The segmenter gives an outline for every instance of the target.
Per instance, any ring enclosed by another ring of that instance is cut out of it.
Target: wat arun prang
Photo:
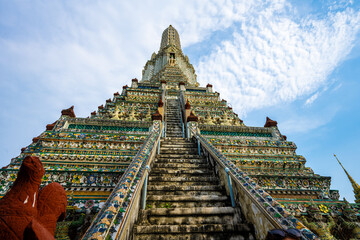
[[[56,239],[77,239],[84,235],[96,215],[103,206],[122,176],[151,134],[154,120],[164,120],[163,100],[170,99],[178,99],[179,93],[183,94],[186,109],[197,124],[199,134],[247,175],[254,182],[280,203],[285,210],[298,219],[322,239],[359,239],[360,227],[359,219],[360,199],[359,185],[348,175],[354,188],[356,203],[351,204],[339,199],[339,191],[330,189],[331,178],[315,174],[311,168],[305,166],[306,161],[304,157],[296,153],[296,145],[278,130],[277,122],[267,118],[264,127],[248,127],[227,104],[226,100],[220,98],[220,93],[214,92],[211,83],[202,88],[197,81],[195,71],[187,56],[182,51],[178,32],[171,25],[163,32],[159,52],[153,53],[150,60],[145,63],[141,81],[133,78],[130,86],[124,86],[121,93],[117,92],[87,118],[76,117],[74,107],[62,111],[59,119],[46,126],[46,130],[38,136],[33,138],[33,142],[28,146],[23,148],[20,155],[12,159],[10,164],[0,170],[0,197],[4,196],[11,187],[23,160],[27,156],[38,156],[44,166],[45,174],[40,185],[44,186],[52,182],[58,182],[65,188],[68,198],[67,215],[64,221],[57,223]],[[183,123],[184,138],[188,135],[186,131],[186,118]],[[164,99],[163,94],[165,89],[168,97]]]

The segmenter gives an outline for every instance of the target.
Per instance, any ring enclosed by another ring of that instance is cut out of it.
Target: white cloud
[[[305,101],[305,105],[311,105],[319,96],[319,92],[316,92],[316,93],[312,95],[312,96]]]
[[[330,13],[322,19],[311,17],[304,20],[298,20],[291,15],[292,11],[287,4],[274,6],[270,4],[266,9],[256,9],[258,13],[248,12],[246,19],[237,25],[237,29],[233,34],[233,39],[222,42],[209,56],[203,57],[197,66],[199,79],[202,84],[212,82],[216,90],[223,94],[233,105],[235,109],[242,115],[251,110],[274,105],[284,102],[291,102],[301,96],[310,94],[326,84],[329,74],[344,60],[351,50],[360,28],[360,13],[350,9],[335,13]]]

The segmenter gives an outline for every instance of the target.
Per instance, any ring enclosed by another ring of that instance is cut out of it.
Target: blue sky
[[[360,102],[360,34],[360,3],[353,1],[288,1],[282,0],[262,1],[258,0],[234,1],[229,0],[187,1],[134,1],[128,2],[110,1],[11,1],[0,0],[0,100],[2,107],[0,114],[0,167],[8,164],[11,158],[18,155],[21,148],[28,145],[32,138],[44,131],[46,125],[58,119],[62,109],[75,105],[76,116],[85,117],[135,77],[141,80],[141,71],[153,52],[159,49],[162,31],[171,23],[179,32],[184,53],[188,55],[198,75],[198,80],[202,86],[212,83],[221,96],[228,101],[248,126],[263,126],[266,116],[278,121],[280,131],[298,146],[297,153],[306,157],[308,166],[321,175],[332,177],[332,189],[339,189],[341,196],[353,201],[352,187],[332,155],[336,153],[355,180],[359,181],[360,160],[356,150],[360,144],[359,136]]]

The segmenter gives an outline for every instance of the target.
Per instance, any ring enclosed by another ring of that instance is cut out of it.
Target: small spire
[[[334,156],[345,172],[352,185],[355,196],[355,201],[356,203],[360,203],[360,188],[359,184],[355,182],[355,181],[346,170],[335,154],[334,155]]]

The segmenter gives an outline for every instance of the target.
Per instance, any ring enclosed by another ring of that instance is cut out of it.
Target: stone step
[[[194,169],[203,168],[207,168],[209,167],[208,164],[189,163],[188,163],[155,163],[154,162],[153,169],[158,167],[161,168],[181,169],[191,168]]]
[[[181,129],[183,128],[179,125],[181,124],[175,124],[177,125],[173,124],[175,125],[171,125],[169,126],[168,124],[167,129],[168,130]]]
[[[169,202],[171,201],[155,201],[147,199],[146,205],[150,208],[155,208],[160,207],[164,208],[168,207],[175,208],[183,208],[202,207],[223,207],[228,206],[232,203],[229,202],[229,200],[225,201],[177,201]]]
[[[160,144],[162,145],[160,145],[163,149],[163,145],[166,149],[168,147],[185,148],[195,148],[195,147],[197,148],[198,147],[193,144],[195,143],[189,142],[180,142],[164,140],[161,140]]]
[[[203,158],[203,156],[199,156],[199,155],[195,153],[193,154],[183,154],[179,153],[181,154],[169,153],[165,153],[161,154],[159,158],[166,158],[170,159],[169,158],[173,159],[177,158],[181,158],[185,159],[194,158],[196,159]]]
[[[175,137],[182,136],[182,132],[180,131],[178,132],[168,132],[167,131],[166,136],[172,137]]]
[[[196,144],[190,140],[186,139],[182,137],[175,138],[163,137],[162,139],[161,137],[161,142],[171,143],[171,144],[173,143],[178,144],[189,143]]]
[[[182,130],[167,130],[166,133],[166,135],[181,134],[182,134]]]
[[[146,210],[142,210],[141,216],[143,216],[142,222],[150,223],[152,225],[175,225],[198,224],[217,224],[236,223],[236,219],[234,217],[235,210],[230,207],[195,207],[193,208],[155,208]]]
[[[189,157],[188,157],[184,155],[184,156],[177,158],[170,158],[165,156],[161,156],[158,158],[159,162],[155,162],[153,168],[157,167],[162,168],[169,168],[169,167],[174,169],[185,168],[191,168],[198,169],[209,168],[209,165],[204,162],[199,162],[199,163],[189,161],[192,159],[196,159],[206,161],[201,158]],[[176,162],[176,160],[186,160],[182,162]],[[173,161],[165,161],[170,159],[175,160]],[[166,162],[163,162],[164,159],[164,161]]]
[[[149,181],[168,182],[178,182],[179,184],[182,182],[218,182],[218,180],[216,177],[208,176],[192,176],[188,177],[176,176],[156,176],[150,175],[149,177]]]
[[[182,134],[182,130],[167,130],[166,133],[166,135],[181,134]]]
[[[161,148],[175,147],[176,148],[196,148],[198,147],[193,144],[195,143],[189,142],[179,142],[162,140],[160,143]]]
[[[193,143],[194,142],[186,141],[182,141],[181,139],[177,140],[173,140],[161,139],[161,146],[165,145],[164,146],[164,147],[168,146],[183,147],[196,147],[198,146]]]
[[[247,233],[251,230],[248,224],[202,224],[200,225],[196,224],[194,225],[165,225],[135,226],[134,233],[139,234],[166,234],[177,233],[181,234],[192,233],[207,233],[205,234],[214,233],[235,233],[233,232]],[[165,238],[156,238],[159,239],[167,239]],[[153,237],[148,239],[154,239]],[[229,239],[227,238],[221,238],[224,239]],[[191,237],[190,239],[195,239]]]
[[[173,144],[166,142],[161,142],[161,148],[167,149],[168,148],[186,149],[191,148],[197,148],[197,146],[193,143],[177,143],[179,144],[173,143]]]
[[[219,185],[219,182],[217,181],[209,181],[205,182],[197,181],[185,181],[181,182],[169,181],[161,181],[158,177],[157,181],[149,181],[149,185],[156,185],[156,184],[160,186],[174,185],[176,183],[181,186],[204,186],[215,185]],[[160,178],[161,180],[161,177]]]
[[[202,159],[176,159],[160,158],[155,160],[155,163],[193,163],[202,164],[206,164],[206,160]],[[203,170],[198,168],[197,168],[199,170]],[[208,168],[209,167],[205,168],[208,169]]]
[[[177,233],[151,234],[144,234],[134,235],[133,239],[136,240],[170,240],[168,239],[175,240],[228,240],[242,240],[249,239],[247,240],[252,240],[256,239],[251,236],[249,238],[247,233],[229,233],[226,232],[222,233],[183,233],[175,234]]]
[[[198,150],[196,149],[191,148],[187,149],[183,149],[179,150],[176,148],[171,148],[173,149],[169,148],[169,149],[160,148],[160,154],[169,155],[167,154],[176,155],[186,154],[189,155],[194,155],[198,154]]]
[[[197,176],[212,175],[213,173],[214,172],[209,169],[202,170],[196,169],[191,169],[187,168],[183,169],[177,169],[159,168],[154,168],[151,172],[151,174],[155,175],[159,175],[159,174],[163,175],[182,176],[187,177],[191,175]]]
[[[165,137],[167,138],[162,138],[169,141],[180,141],[189,142],[189,140],[184,139],[186,138],[180,137],[175,137],[173,138],[169,137]]]
[[[165,208],[157,208],[145,210],[141,210],[145,212],[146,212],[147,215],[158,216],[182,216],[189,215],[193,216],[200,215],[226,215],[233,214],[235,213],[235,209],[231,207],[199,207],[195,208],[173,208],[169,209]]]
[[[209,195],[199,195],[195,196],[183,195],[147,195],[147,205],[152,208],[159,207],[174,208],[205,207],[225,207],[228,203],[229,200],[227,196]]]
[[[160,144],[161,148],[162,149],[169,150],[167,149],[172,149],[176,148],[174,149],[185,150],[196,149],[197,151],[197,147],[196,147],[192,144],[185,145],[183,144],[177,144],[179,145],[174,144],[164,143],[165,144]]]
[[[221,196],[225,194],[225,192],[223,191],[162,191],[152,190],[148,190],[148,194],[157,195],[166,195],[181,196],[188,195],[195,196],[210,195],[214,195]]]
[[[177,131],[178,131],[182,132],[182,128],[180,127],[174,127],[170,128],[167,128],[166,132]]]
[[[163,186],[157,185],[149,185],[148,187],[148,191],[191,191],[196,191],[200,192],[205,191],[221,191],[224,189],[219,185],[208,185],[200,186],[202,185],[188,186],[184,186],[176,184],[171,184],[173,185],[167,185]]]
[[[173,144],[167,144],[165,145],[161,145],[161,147],[160,152],[161,150],[166,151],[172,150],[177,151],[198,151],[197,147],[192,146],[194,145],[189,145],[185,146],[181,144],[177,145]]]
[[[179,145],[183,144],[185,146],[190,146],[188,145],[197,146],[197,144],[194,144],[196,143],[192,141],[181,137],[182,138],[175,139],[165,138],[161,138],[161,143],[164,143],[172,145],[172,144]]]

